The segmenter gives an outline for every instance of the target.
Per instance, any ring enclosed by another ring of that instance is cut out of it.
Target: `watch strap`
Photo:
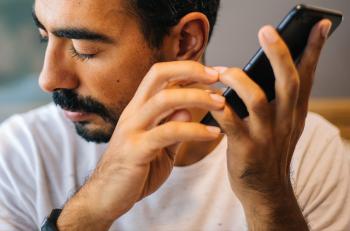
[[[41,227],[41,231],[58,231],[57,225],[57,221],[62,211],[62,209],[53,209],[50,215],[44,221],[42,226]]]

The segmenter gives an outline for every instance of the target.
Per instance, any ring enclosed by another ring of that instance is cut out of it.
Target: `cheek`
[[[86,74],[84,77],[84,81],[80,83],[83,90],[87,92],[80,92],[84,95],[88,95],[96,99],[100,102],[109,107],[123,109],[132,98],[142,80],[154,62],[153,57],[150,51],[142,47],[139,49],[129,49],[129,52],[124,52],[124,55],[121,54],[123,52],[110,52],[109,57],[102,58],[98,61],[90,60],[84,64],[90,66],[84,70]],[[115,54],[120,54],[122,55],[113,55]]]

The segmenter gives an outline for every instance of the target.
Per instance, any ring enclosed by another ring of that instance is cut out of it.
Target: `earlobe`
[[[179,61],[187,60],[200,61],[205,51],[208,42],[210,26],[207,17],[203,14],[198,12],[194,12],[187,15],[183,17],[177,25],[173,28],[171,37],[175,38],[175,46],[173,46],[176,50],[173,51],[176,60]]]

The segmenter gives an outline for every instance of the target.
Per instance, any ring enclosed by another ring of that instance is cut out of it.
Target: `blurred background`
[[[209,65],[217,65],[243,67],[258,48],[257,33],[260,27],[266,24],[276,25],[296,3],[303,3],[332,8],[343,11],[344,15],[344,22],[328,42],[321,57],[313,92],[313,98],[323,99],[327,98],[328,105],[338,108],[337,114],[342,113],[342,110],[350,111],[350,102],[346,99],[350,97],[350,76],[349,71],[350,61],[350,24],[348,18],[350,14],[350,0],[308,0],[302,1],[282,0],[222,0],[222,5],[213,39],[207,53],[207,61]],[[37,82],[37,78],[44,58],[44,45],[40,45],[37,30],[32,22],[31,13],[33,1],[23,0],[0,0],[0,122],[14,113],[20,113],[50,102],[50,96],[40,91]],[[323,108],[325,100],[313,107]],[[343,116],[345,120],[349,118],[349,114]],[[329,107],[321,110],[329,111]]]
[[[0,0],[0,121],[15,113],[25,112],[30,109],[49,102],[50,96],[40,91],[37,82],[37,78],[44,56],[44,45],[40,45],[38,32],[33,23],[31,15],[33,1],[23,0]]]
[[[281,20],[294,5],[301,3],[325,7],[342,11],[344,15],[344,19],[341,25],[329,40],[325,48],[320,61],[315,82],[313,94],[314,97],[350,97],[350,76],[349,72],[350,56],[350,0],[306,0],[302,1],[282,0],[222,0],[222,6],[219,17],[218,25],[208,51],[208,62],[213,65],[223,65],[243,67],[256,51],[258,47],[257,33],[260,27],[267,24],[277,26]]]

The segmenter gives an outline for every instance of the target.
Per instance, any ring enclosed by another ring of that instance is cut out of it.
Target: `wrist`
[[[107,188],[99,184],[104,180],[94,178],[96,179],[90,179],[65,205],[57,221],[57,226],[59,231],[72,230],[108,230],[115,220],[117,219],[129,210],[133,206],[129,203],[118,203],[118,206],[114,206],[116,197],[113,197],[113,202],[106,194]]]
[[[102,214],[98,212],[98,209],[94,210],[88,198],[85,199],[81,197],[75,196],[70,199],[64,207],[57,221],[57,227],[59,231],[72,230],[76,231],[79,230],[108,230],[114,221],[106,217]]]
[[[302,213],[298,204],[292,188],[290,183],[288,187],[276,187],[272,190],[263,192],[255,193],[255,194],[241,203],[244,209],[247,220],[248,225],[252,231],[256,229],[253,227],[258,227],[258,230],[308,230],[308,228]]]
[[[115,189],[122,187],[118,185],[118,182],[110,179],[94,175],[79,191],[70,202],[76,206],[81,206],[87,213],[91,218],[95,218],[98,220],[102,220],[106,222],[112,222],[117,219],[133,207],[136,202],[125,195],[125,193]]]

